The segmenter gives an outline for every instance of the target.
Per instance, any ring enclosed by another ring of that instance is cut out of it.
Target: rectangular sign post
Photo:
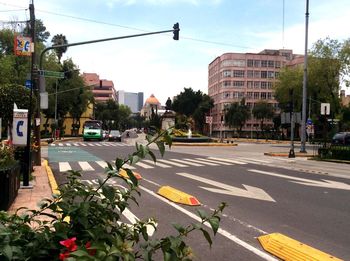
[[[13,128],[12,130],[13,144],[19,146],[25,146],[27,145],[27,141],[28,119],[28,110],[26,109],[14,109],[13,114]]]

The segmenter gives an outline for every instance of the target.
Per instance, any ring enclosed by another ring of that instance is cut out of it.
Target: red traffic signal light
[[[179,23],[175,23],[173,27],[174,31],[173,29],[173,39],[175,40],[179,40],[179,33],[180,29],[179,27]]]

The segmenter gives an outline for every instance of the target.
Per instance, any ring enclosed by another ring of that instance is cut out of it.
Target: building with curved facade
[[[296,55],[290,50],[283,49],[281,50],[264,50],[259,53],[226,53],[218,57],[211,62],[208,67],[208,94],[214,101],[214,107],[211,112],[213,119],[213,124],[212,126],[214,135],[222,131],[227,133],[231,131],[228,126],[223,125],[221,121],[225,108],[235,102],[240,102],[244,97],[247,106],[252,110],[256,103],[261,100],[265,101],[272,105],[278,111],[278,102],[274,99],[273,86],[278,77],[280,69],[286,66],[297,66],[303,64],[303,55]],[[242,130],[249,131],[256,131],[260,129],[259,122],[252,117],[246,123]],[[264,124],[272,125],[272,121],[266,121]]]

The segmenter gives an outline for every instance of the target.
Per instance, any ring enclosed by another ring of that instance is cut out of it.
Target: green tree
[[[231,103],[227,109],[225,111],[225,124],[232,128],[235,128],[238,133],[240,134],[245,123],[249,118],[250,116],[250,112],[249,108],[245,105],[245,99],[242,99],[240,103],[236,102],[235,103]]]
[[[7,129],[12,129],[12,123],[14,103],[15,103],[19,109],[28,109],[29,107],[30,96],[29,95],[29,90],[23,86],[12,84],[0,84],[0,118],[2,118],[3,125],[4,129],[4,133],[6,133]],[[35,102],[33,99],[33,105]]]
[[[35,34],[36,42],[40,42],[42,43],[46,42],[49,37],[50,37],[50,33],[47,31],[46,30],[46,26],[44,25],[42,20],[38,19],[36,19],[35,22]],[[23,31],[25,35],[30,35],[30,29],[29,25],[25,27]]]
[[[264,125],[264,121],[272,119],[274,115],[274,111],[272,105],[266,102],[267,101],[261,101],[261,100],[257,102],[252,111],[253,114],[256,119],[260,120],[260,128],[263,133],[266,129],[266,127]]]
[[[181,115],[185,115],[187,119],[191,117],[195,122],[194,128],[202,132],[203,131],[205,116],[210,110],[214,105],[214,101],[208,95],[204,94],[199,90],[196,92],[193,91],[192,88],[184,88],[184,92],[182,92],[174,98],[173,105],[172,103],[172,108],[176,113]]]
[[[54,36],[51,41],[52,42],[52,46],[56,46],[61,45],[69,43],[68,42],[66,38],[63,34],[58,34]],[[59,47],[54,49],[57,55],[58,59],[59,63],[60,62],[63,54],[67,51],[67,47]]]

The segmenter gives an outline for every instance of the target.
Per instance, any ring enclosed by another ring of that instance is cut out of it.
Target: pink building
[[[107,99],[112,99],[116,102],[116,90],[115,92],[113,81],[98,78],[100,76],[95,73],[83,73],[83,78],[85,82],[86,85],[91,86],[91,89],[94,97],[97,102],[103,102],[109,100]]]
[[[303,56],[293,54],[292,50],[264,50],[259,53],[226,53],[218,57],[209,64],[208,69],[208,95],[214,99],[214,107],[211,112],[211,116],[213,116],[213,132],[226,131],[230,130],[228,126],[221,126],[221,117],[224,113],[224,108],[234,102],[239,102],[245,97],[246,104],[252,109],[257,102],[261,100],[265,101],[271,104],[274,108],[278,110],[278,103],[274,98],[273,89],[273,85],[278,77],[280,69],[285,66],[295,66],[303,63]],[[254,119],[249,119],[242,130],[246,131],[259,129],[259,122]],[[272,121],[263,123],[272,125]]]

